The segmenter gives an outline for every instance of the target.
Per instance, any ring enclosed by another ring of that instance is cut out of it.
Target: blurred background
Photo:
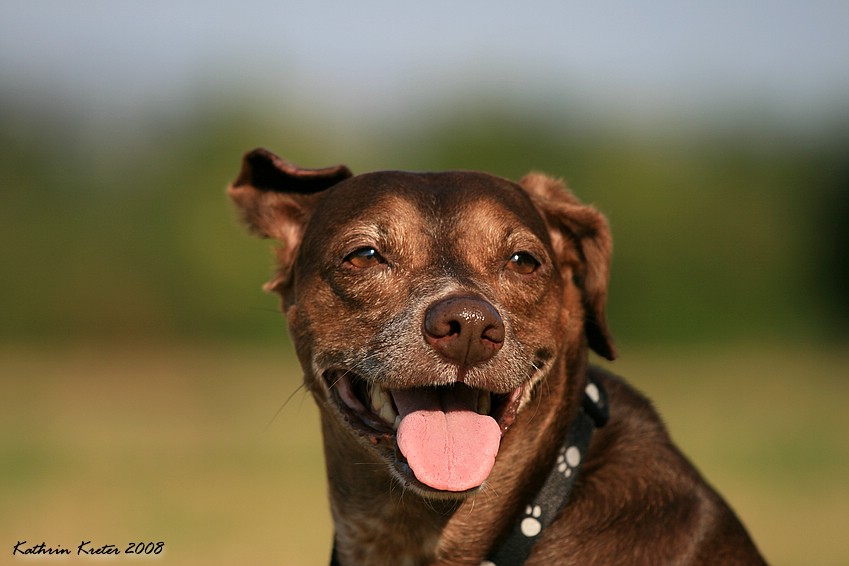
[[[533,169],[563,177],[583,200],[597,205],[611,219],[615,248],[608,313],[621,358],[611,366],[654,399],[678,442],[740,515],[771,564],[848,564],[849,379],[849,4],[832,0],[750,0],[701,4],[656,0],[583,3],[528,0],[520,6],[488,2],[268,2],[6,0],[0,4],[0,456],[0,555],[8,559],[16,542],[74,549],[84,539],[99,545],[164,541],[166,564],[327,564],[331,534],[316,414],[303,390],[276,300],[259,289],[274,265],[269,245],[246,235],[224,194],[245,151],[262,145],[308,168],[344,163],[358,173],[376,169],[482,169],[514,179]]]

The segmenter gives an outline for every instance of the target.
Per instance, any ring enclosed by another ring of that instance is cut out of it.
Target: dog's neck
[[[498,457],[505,465],[496,465],[490,477],[479,492],[461,501],[426,500],[401,486],[390,474],[385,464],[359,445],[332,415],[321,414],[337,555],[341,564],[433,564],[438,558],[448,564],[479,564],[500,534],[509,529],[545,480],[565,439],[568,426],[575,417],[586,380],[586,357],[580,357],[567,378],[566,365],[558,364],[504,436]],[[521,445],[513,439],[522,439]]]

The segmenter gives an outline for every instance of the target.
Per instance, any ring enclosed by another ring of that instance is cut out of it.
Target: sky
[[[85,104],[95,108],[140,109],[186,103],[200,91],[284,101],[296,100],[335,112],[369,117],[404,112],[419,105],[484,92],[533,100],[568,95],[620,114],[719,107],[727,103],[769,108],[775,114],[799,120],[815,119],[849,104],[849,3],[844,0],[671,0],[570,2],[566,1],[431,0],[416,3],[381,0],[339,1],[289,1],[245,0],[238,2],[168,0],[0,0],[0,93]]]

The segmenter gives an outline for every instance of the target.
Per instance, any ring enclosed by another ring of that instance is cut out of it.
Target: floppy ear
[[[291,163],[264,149],[260,148],[247,153],[243,158],[241,171],[236,179],[228,188],[228,194],[240,211],[245,222],[251,231],[262,237],[275,239],[283,244],[277,252],[280,266],[277,277],[265,286],[267,290],[281,291],[288,283],[292,266],[307,223],[323,191],[353,175],[344,165],[319,169],[305,169]]]
[[[585,329],[589,346],[598,354],[611,361],[616,355],[612,337],[608,329],[605,312],[612,241],[607,221],[604,216],[593,207],[582,204],[567,188],[563,182],[539,173],[529,173],[518,182],[531,197],[548,225],[553,247],[559,261],[572,267],[576,282],[583,292],[583,301],[586,312]]]

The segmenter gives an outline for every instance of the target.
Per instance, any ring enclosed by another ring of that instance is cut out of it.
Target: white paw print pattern
[[[542,525],[538,519],[541,515],[542,511],[540,506],[535,505],[533,506],[527,506],[526,511],[526,517],[522,520],[520,527],[522,534],[528,537],[535,537],[542,531]]]
[[[595,383],[589,382],[585,388],[585,392],[592,401],[597,404],[600,400],[600,392],[598,388]]]
[[[531,538],[539,535],[543,527],[539,519],[542,514],[542,508],[538,505],[530,505],[526,507],[524,519],[521,521],[520,526],[521,533],[526,537]],[[485,560],[479,564],[481,566],[498,566],[493,561]]]
[[[581,454],[579,449],[575,446],[571,446],[561,451],[557,461],[557,470],[566,477],[571,477],[574,470],[581,463]]]

